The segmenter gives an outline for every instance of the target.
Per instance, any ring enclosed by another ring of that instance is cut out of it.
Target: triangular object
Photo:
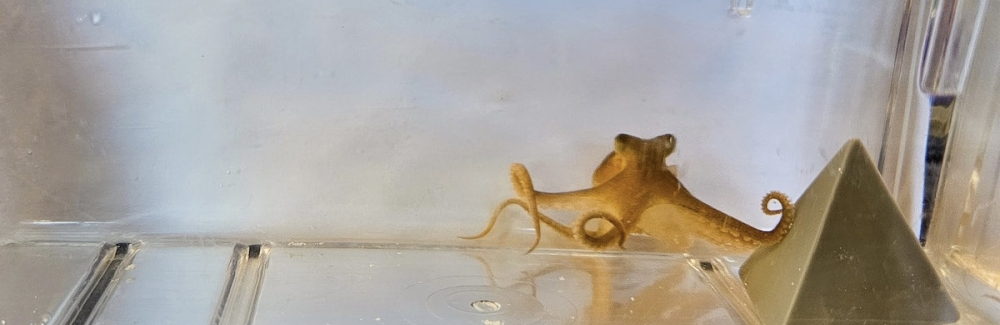
[[[924,252],[894,202],[875,165],[859,140],[855,139],[848,142],[824,169],[795,204],[797,217],[787,236],[778,244],[757,250],[740,269],[740,275],[763,323],[767,325],[790,324],[941,324],[957,322],[959,316]]]

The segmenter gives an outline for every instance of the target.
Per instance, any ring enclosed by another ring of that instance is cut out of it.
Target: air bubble
[[[103,15],[101,11],[100,11],[94,10],[96,11],[91,11],[89,15],[90,17],[90,21],[92,25],[97,26],[101,24],[102,23]]]
[[[472,308],[478,312],[489,313],[496,312],[502,308],[502,305],[500,303],[490,300],[479,300],[471,303]]]

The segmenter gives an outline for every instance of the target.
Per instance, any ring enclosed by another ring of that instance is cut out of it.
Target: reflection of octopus
[[[682,260],[664,261],[663,268],[653,272],[641,269],[636,274],[629,271],[627,259],[623,260],[606,256],[562,256],[549,260],[538,269],[518,269],[522,275],[514,284],[506,287],[538,298],[539,279],[546,276],[585,272],[590,278],[590,304],[585,307],[586,321],[580,324],[646,324],[651,322],[662,323],[689,324],[718,323],[708,321],[713,311],[727,308],[709,286],[704,285],[698,275],[713,272],[711,262],[701,261],[702,265],[708,264],[710,268],[702,267],[703,272],[695,272],[691,264]],[[484,254],[473,255],[483,266],[491,287],[498,287],[493,267]],[[631,298],[617,301],[615,297],[628,293]],[[532,264],[508,263],[504,264],[522,267]],[[657,280],[650,282],[648,276],[656,275]]]
[[[666,166],[665,160],[675,149],[675,138],[668,133],[648,140],[620,133],[615,139],[615,148],[594,171],[592,188],[568,192],[550,193],[535,191],[528,171],[523,165],[516,163],[511,166],[511,180],[517,196],[501,203],[494,211],[486,228],[478,235],[461,238],[474,239],[483,237],[491,231],[503,209],[511,204],[520,206],[532,216],[537,239],[528,252],[536,248],[541,238],[541,223],[545,223],[564,236],[570,237],[590,248],[603,249],[613,244],[622,246],[630,233],[648,234],[662,242],[672,243],[683,249],[691,247],[694,233],[712,243],[734,251],[741,251],[779,242],[787,233],[794,221],[794,208],[787,197],[779,192],[769,192],[762,201],[762,210],[769,215],[781,214],[781,220],[772,231],[761,231],[723,213],[695,198]],[[539,208],[585,211],[571,226],[564,225],[540,212]],[[670,213],[642,217],[646,211],[654,207],[666,207]],[[586,229],[587,222],[593,219],[606,220],[594,231]],[[768,202],[776,200],[782,209],[768,209]]]

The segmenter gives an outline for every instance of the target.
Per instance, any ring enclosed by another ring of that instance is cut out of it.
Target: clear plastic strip
[[[973,49],[979,37],[981,23],[988,1],[982,0],[940,0],[932,13],[933,17],[927,39],[922,67],[921,87],[923,91],[938,96],[955,95],[961,92],[964,87],[964,83],[972,59]]]
[[[247,325],[252,324],[270,251],[270,244],[256,244],[252,245],[236,244],[228,272],[228,278],[224,290],[217,306],[216,313],[211,324],[216,325]]]

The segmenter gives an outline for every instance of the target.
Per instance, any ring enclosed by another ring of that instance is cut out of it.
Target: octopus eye
[[[626,134],[620,134],[615,137],[615,150],[620,152],[624,149],[632,144],[637,138],[633,136]]]
[[[636,137],[626,134],[622,133],[624,134],[619,134],[615,137],[615,141],[618,142],[629,142],[635,139],[637,139]]]
[[[673,150],[676,145],[676,138],[671,134],[663,134],[665,135],[658,136],[656,139],[657,142],[660,143],[670,150]]]

